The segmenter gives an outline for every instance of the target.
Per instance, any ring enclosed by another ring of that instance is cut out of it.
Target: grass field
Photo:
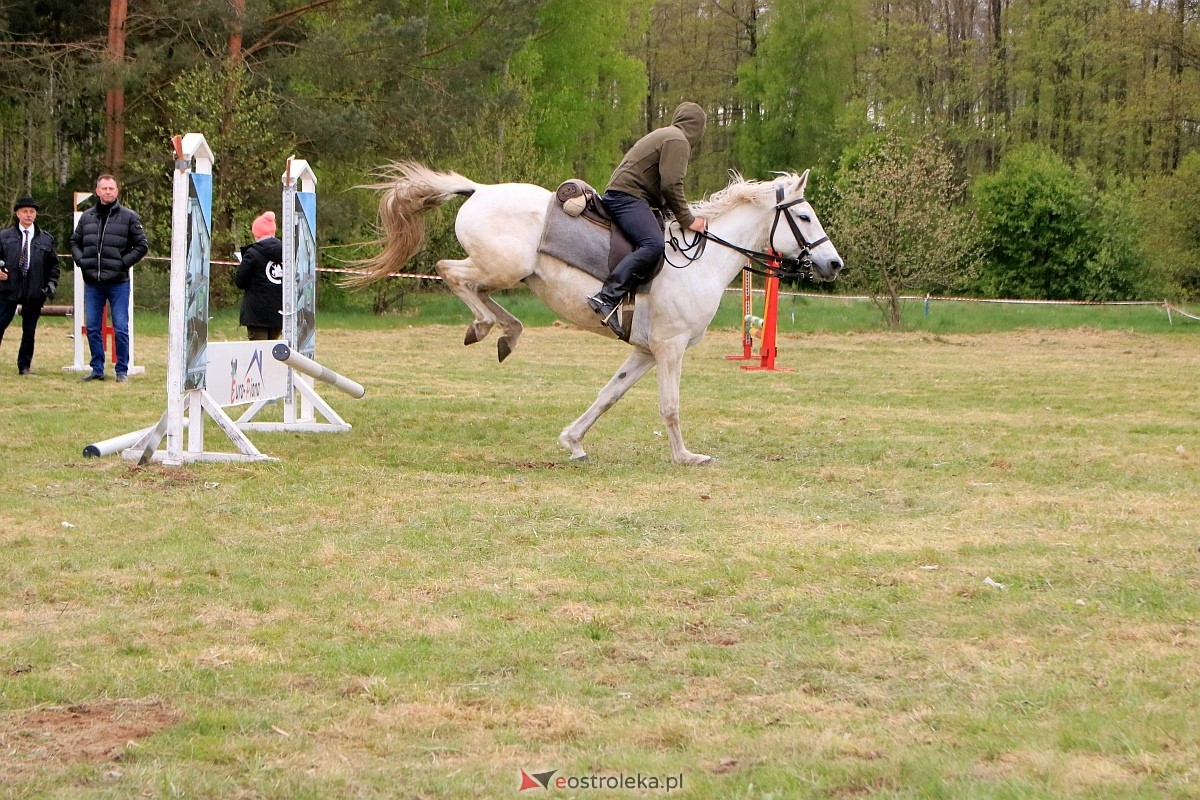
[[[498,366],[492,341],[463,349],[461,324],[427,324],[427,318],[326,319],[318,335],[318,359],[368,387],[364,400],[321,392],[355,428],[347,434],[252,433],[272,463],[139,468],[116,458],[83,460],[83,445],[152,424],[165,408],[165,342],[160,319],[139,317],[138,355],[148,374],[127,383],[82,384],[58,368],[72,360],[67,320],[44,319],[33,379],[15,376],[15,329],[0,351],[1,432],[7,449],[0,500],[0,785],[5,798],[452,798],[633,796],[707,798],[1200,798],[1200,560],[1196,486],[1200,485],[1200,326],[1168,325],[1161,311],[1129,311],[1128,325],[1092,316],[1034,327],[961,320],[950,330],[871,331],[869,323],[796,331],[784,302],[779,364],[795,372],[745,373],[723,358],[741,349],[736,329],[717,330],[688,356],[683,383],[683,428],[692,449],[718,458],[705,469],[671,466],[650,378],[600,421],[587,440],[590,463],[568,464],[555,436],[588,405],[621,357],[621,346],[559,325],[529,328],[512,358]],[[549,787],[520,791],[522,772],[554,772]],[[213,338],[238,338],[232,317],[217,318]]]

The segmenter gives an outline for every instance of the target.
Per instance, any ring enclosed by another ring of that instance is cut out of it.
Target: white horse
[[[712,458],[687,450],[680,428],[679,391],[684,351],[701,341],[716,312],[725,289],[752,257],[764,264],[768,247],[797,274],[801,269],[821,280],[834,280],[843,266],[840,257],[804,196],[808,172],[802,175],[784,174],[769,182],[746,181],[735,174],[728,187],[692,206],[694,214],[708,221],[708,234],[703,241],[672,222],[667,229],[666,264],[647,290],[637,295],[629,341],[632,351],[594,401],[558,438],[574,460],[587,459],[581,442],[592,425],[653,367],[657,367],[660,412],[668,434],[673,462],[681,464],[705,464]],[[391,164],[382,174],[380,212],[382,250],[349,285],[367,285],[399,269],[422,245],[424,234],[423,212],[459,196],[467,197],[456,217],[455,231],[468,257],[438,261],[435,268],[446,284],[472,311],[475,319],[466,332],[465,345],[480,342],[498,322],[503,332],[497,344],[501,362],[516,346],[524,326],[492,298],[490,293],[523,284],[559,315],[582,329],[616,339],[585,301],[599,289],[599,280],[537,250],[552,192],[530,184],[483,185],[453,172],[435,171],[413,162]]]

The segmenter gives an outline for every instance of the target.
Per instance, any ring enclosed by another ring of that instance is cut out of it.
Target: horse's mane
[[[737,171],[730,170],[730,184],[705,199],[692,203],[692,210],[695,215],[708,219],[715,218],[737,206],[747,203],[763,205],[775,203],[775,181],[765,182],[744,179]],[[784,177],[798,177],[791,173],[787,173]]]

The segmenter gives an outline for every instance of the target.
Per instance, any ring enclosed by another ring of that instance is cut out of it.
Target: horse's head
[[[775,218],[771,231],[770,246],[787,260],[798,262],[803,269],[811,270],[813,277],[823,281],[835,280],[843,267],[843,262],[836,248],[827,235],[813,208],[805,198],[805,190],[809,174],[807,169],[802,175],[788,174],[781,176],[774,181],[776,188]]]

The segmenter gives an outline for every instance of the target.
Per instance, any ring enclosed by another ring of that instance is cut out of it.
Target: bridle
[[[686,264],[674,264],[668,257],[665,262],[678,269],[685,268],[702,255],[707,242],[711,241],[740,253],[759,267],[747,265],[744,269],[755,274],[771,277],[796,278],[811,278],[813,271],[811,250],[828,241],[827,235],[810,242],[800,229],[795,216],[790,209],[807,201],[803,195],[785,203],[783,186],[776,186],[775,213],[771,228],[768,250],[764,252],[750,249],[728,241],[710,232],[697,233],[692,243],[682,242],[673,235],[670,240],[672,247],[686,257]],[[781,219],[785,220],[801,250],[796,258],[782,258],[774,244],[775,235]],[[681,229],[680,236],[685,237],[685,232]]]

